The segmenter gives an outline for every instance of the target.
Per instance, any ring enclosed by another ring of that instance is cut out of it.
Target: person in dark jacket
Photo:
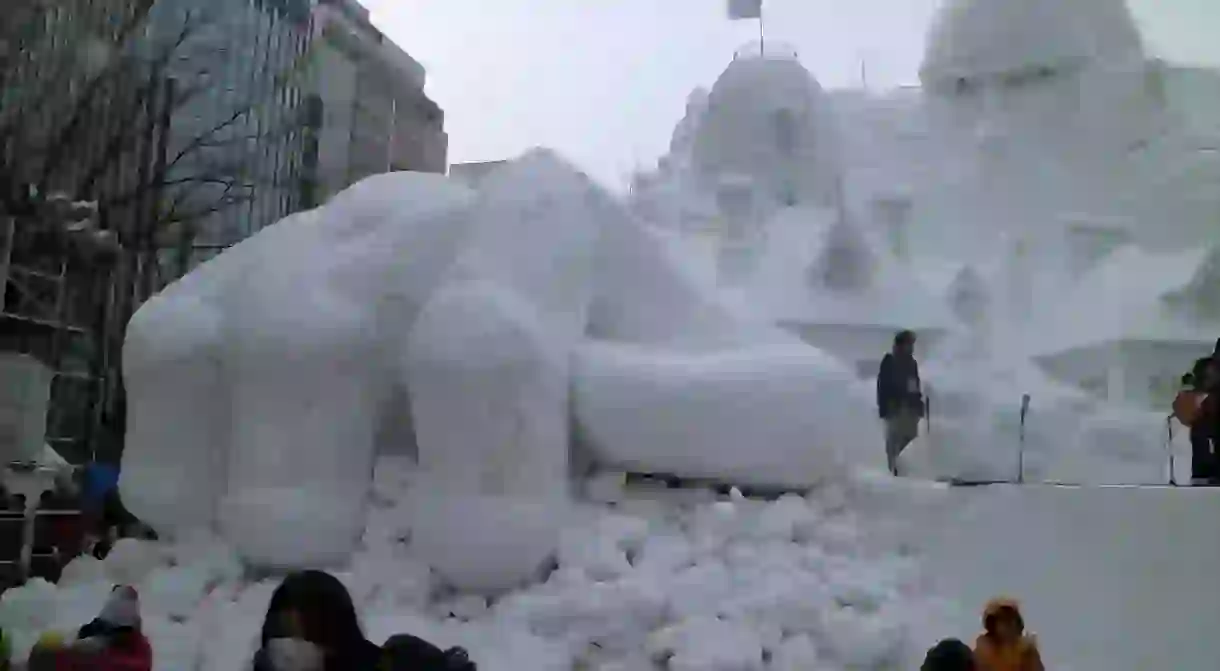
[[[924,404],[917,362],[914,357],[915,336],[913,332],[904,330],[895,336],[893,350],[882,359],[876,383],[878,412],[886,427],[886,450],[887,464],[891,473],[898,476],[898,456],[918,436],[918,424],[924,413]]]
[[[1220,484],[1220,465],[1216,450],[1220,417],[1216,410],[1217,398],[1208,398],[1220,391],[1220,370],[1215,369],[1220,363],[1220,341],[1217,341],[1215,350],[1211,356],[1201,358],[1196,361],[1191,372],[1194,383],[1194,390],[1203,400],[1199,412],[1190,425],[1190,440],[1192,448],[1192,484],[1199,485]]]
[[[976,671],[976,666],[972,649],[963,642],[956,639],[945,639],[929,650],[919,671]]]
[[[288,575],[272,595],[260,636],[260,646],[254,658],[253,671],[477,671],[463,649],[455,648],[445,651],[419,638],[404,634],[392,637],[383,648],[367,640],[361,629],[355,607],[347,590],[339,580],[325,571],[307,570]]]
[[[1220,486],[1220,357],[1214,357],[1205,368],[1201,389],[1203,394],[1198,413],[1191,427],[1192,452],[1202,457],[1206,466],[1201,480],[1195,480],[1192,484]]]
[[[347,590],[337,578],[323,571],[309,570],[289,574],[273,593],[260,635],[260,647],[254,658],[254,671],[378,671],[382,649],[366,639],[361,629],[355,607]]]

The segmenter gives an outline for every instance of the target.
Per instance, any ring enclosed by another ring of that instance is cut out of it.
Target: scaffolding
[[[46,421],[46,442],[57,452],[74,463],[82,463],[92,456],[91,438],[95,411],[101,387],[95,357],[96,344],[90,314],[96,306],[89,274],[73,274],[67,254],[29,253],[33,241],[25,238],[17,217],[0,216],[0,351],[24,354],[36,359],[51,370],[50,400]]]

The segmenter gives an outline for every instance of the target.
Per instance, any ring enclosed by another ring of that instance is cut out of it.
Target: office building
[[[313,183],[308,205],[316,205],[360,179],[380,172],[409,170],[442,173],[446,170],[447,141],[442,110],[424,93],[425,69],[372,24],[367,10],[354,0],[319,0],[314,8],[308,66],[311,91],[308,115],[312,140],[306,154],[306,179]]]

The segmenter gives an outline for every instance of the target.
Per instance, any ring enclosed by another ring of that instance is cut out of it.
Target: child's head
[[[971,649],[958,639],[945,639],[929,650],[919,671],[975,671],[976,667]]]

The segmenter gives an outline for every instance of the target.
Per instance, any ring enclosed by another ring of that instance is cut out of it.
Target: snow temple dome
[[[1125,60],[1131,57],[1143,58],[1142,40],[1125,0],[945,0],[929,30],[921,75],[924,85],[929,88],[964,79],[1038,72],[1105,60]]]
[[[692,145],[692,166],[696,179],[713,192],[725,176],[749,178],[761,201],[779,207],[801,205],[833,205],[836,201],[841,168],[839,140],[832,110],[823,88],[791,52],[768,50],[762,55],[738,55],[720,76],[709,93]]]

